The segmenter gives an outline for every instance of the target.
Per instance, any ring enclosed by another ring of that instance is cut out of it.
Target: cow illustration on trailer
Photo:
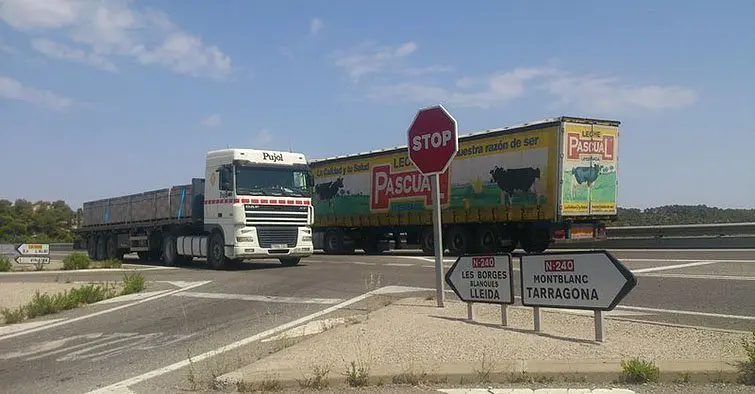
[[[337,196],[340,190],[344,187],[343,179],[344,178],[340,177],[333,181],[325,182],[320,183],[315,186],[315,195],[319,201],[327,201],[332,210],[332,202],[333,198]]]
[[[591,166],[581,166],[572,168],[571,173],[574,178],[576,182],[571,182],[571,187],[570,191],[572,196],[574,196],[576,192],[577,185],[585,184],[589,192],[589,190],[598,178],[601,173],[602,167],[600,164],[596,163]]]
[[[490,172],[491,178],[491,182],[497,184],[502,192],[502,197],[501,202],[508,206],[512,205],[514,193],[517,191],[527,192],[531,192],[537,195],[537,191],[535,187],[535,182],[540,179],[540,168],[535,168],[529,167],[521,168],[505,169],[496,165]]]

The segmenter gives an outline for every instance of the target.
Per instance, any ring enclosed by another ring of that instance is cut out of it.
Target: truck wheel
[[[163,249],[162,254],[162,260],[166,266],[174,266],[179,265],[179,256],[176,249],[176,238],[170,234],[166,234],[163,239],[162,245]]]
[[[459,256],[467,252],[469,248],[469,236],[468,232],[464,227],[460,226],[452,226],[449,230],[446,243],[451,256],[452,255]]]
[[[284,266],[294,266],[298,265],[302,258],[298,257],[288,257],[286,258],[281,258],[279,259],[280,263]]]
[[[222,235],[218,233],[214,233],[210,239],[209,246],[207,262],[211,265],[213,269],[220,270],[225,269],[227,265],[228,260],[225,255],[224,246],[224,239]]]
[[[476,236],[475,249],[481,253],[490,253],[498,251],[500,248],[500,238],[497,229],[491,225],[481,225],[476,232]]]
[[[117,234],[114,233],[107,236],[107,259],[114,259],[123,260],[123,253],[120,253],[117,243]]]
[[[106,251],[107,244],[106,246],[107,237],[104,235],[98,235],[97,238],[96,249],[96,253],[95,260],[100,261],[105,260],[107,257],[107,249]]]
[[[550,236],[548,231],[540,229],[532,229],[522,238],[521,243],[522,247],[526,253],[541,253],[545,251],[550,245]]]
[[[419,237],[419,243],[420,247],[425,254],[430,255],[434,255],[434,235],[432,227],[425,227],[422,231]]]
[[[87,251],[88,257],[92,260],[96,260],[97,252],[97,237],[94,235],[90,235],[87,240]]]
[[[324,238],[324,251],[328,254],[341,254],[344,248],[342,235],[340,231],[330,230],[325,233]]]

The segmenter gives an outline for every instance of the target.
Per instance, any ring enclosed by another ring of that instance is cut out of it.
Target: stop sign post
[[[444,307],[444,293],[443,246],[442,237],[439,175],[445,172],[456,155],[459,148],[457,122],[441,104],[433,107],[422,108],[418,111],[408,130],[408,150],[409,158],[423,175],[431,176],[435,259],[436,277],[436,299],[439,307]]]

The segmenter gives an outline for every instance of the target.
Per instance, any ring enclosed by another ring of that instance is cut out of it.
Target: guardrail
[[[607,236],[612,239],[629,238],[650,238],[673,237],[685,237],[746,236],[755,235],[755,222],[746,222],[744,223],[728,223],[706,224],[676,225],[644,226],[630,226],[608,227],[606,230]]]
[[[636,226],[608,227],[606,232],[608,239],[598,242],[579,242],[562,244],[554,247],[556,249],[589,249],[593,248],[610,249],[660,249],[664,248],[673,249],[755,249],[755,222],[739,223],[702,224],[686,225]],[[58,244],[49,244],[52,252],[63,252],[72,250],[74,246],[70,243],[62,243]]]

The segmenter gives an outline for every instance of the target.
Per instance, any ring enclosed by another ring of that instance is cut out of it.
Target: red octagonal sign
[[[439,174],[445,172],[458,151],[458,140],[457,121],[441,106],[441,105],[420,109],[408,130],[408,144],[409,158],[423,175]]]

